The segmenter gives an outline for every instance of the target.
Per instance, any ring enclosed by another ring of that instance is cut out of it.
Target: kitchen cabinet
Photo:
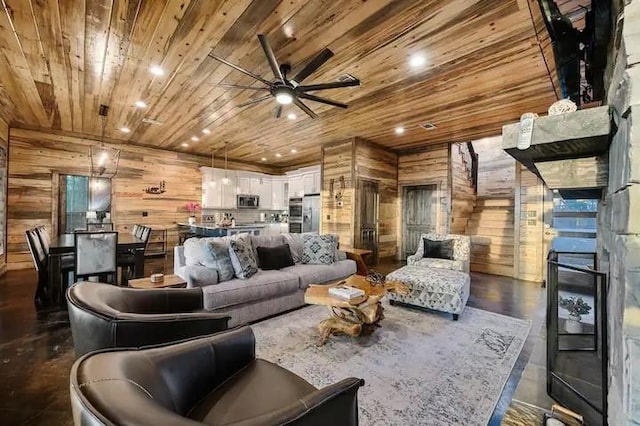
[[[254,195],[258,193],[254,192],[253,192],[251,187],[253,178],[252,180],[251,178],[246,176],[241,176],[239,172],[237,178],[238,193],[240,194],[247,195]]]
[[[222,195],[221,196],[221,208],[226,208],[233,209],[237,208],[237,196],[239,188],[237,186],[237,180],[235,174],[231,172],[227,172],[227,177],[230,181],[226,184],[222,183],[222,179],[225,177],[224,170],[222,170],[220,181],[219,180],[218,184],[221,188]]]
[[[271,208],[274,210],[285,210],[288,206],[288,200],[286,196],[285,185],[286,184],[285,179],[279,178],[273,178],[271,183],[272,187],[271,196]]]
[[[289,198],[296,197],[300,197],[304,196],[305,191],[303,177],[302,175],[294,175],[289,178]]]
[[[315,192],[314,189],[314,182],[313,175],[312,173],[309,173],[302,175],[303,185],[304,194],[311,194]]]
[[[321,193],[322,191],[321,177],[321,173],[322,172],[318,171],[313,173],[314,185],[314,193]]]
[[[203,193],[202,198],[202,204],[203,208],[218,208],[222,207],[222,185],[221,181],[225,174],[220,174],[218,170],[214,169],[207,169],[202,171],[202,189]]]
[[[251,194],[260,196],[259,204],[260,202],[260,208],[267,210],[272,209],[272,182],[271,178],[266,177],[262,178],[251,178]]]

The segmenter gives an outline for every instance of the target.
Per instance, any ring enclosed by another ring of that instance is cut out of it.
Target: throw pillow
[[[254,275],[258,271],[257,262],[252,250],[251,244],[248,238],[237,238],[229,241],[229,253],[236,277],[243,279],[247,279]]]
[[[218,241],[209,241],[204,244],[202,250],[202,262],[207,268],[216,269],[218,272],[219,281],[221,282],[230,280],[234,278],[235,272],[234,268],[232,264],[229,252],[229,241],[220,240]]]
[[[258,260],[260,265],[260,268],[264,270],[275,270],[294,265],[294,263],[288,243],[275,247],[257,247]]]
[[[281,234],[284,236],[285,240],[289,245],[292,257],[295,263],[301,263],[302,261],[304,242],[303,234],[293,233]]]
[[[302,259],[302,263],[309,264],[334,264],[336,245],[334,237],[331,235],[326,235],[304,234],[304,242]]]
[[[439,241],[431,240],[423,237],[424,245],[424,251],[423,258],[436,258],[453,260],[453,249],[454,241],[451,239]]]
[[[188,238],[184,243],[184,249],[185,265],[189,266],[193,266],[202,265],[202,249],[201,242],[199,238]]]

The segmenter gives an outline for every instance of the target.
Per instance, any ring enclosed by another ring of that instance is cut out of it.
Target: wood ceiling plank
[[[16,113],[18,119],[33,122],[46,127],[50,126],[50,120],[43,104],[36,82],[36,78],[43,78],[39,72],[35,78],[32,74],[30,63],[22,46],[12,19],[14,12],[3,0],[0,12],[0,39],[4,42],[0,43],[0,50],[4,57],[2,79],[3,84],[11,98],[12,103],[17,106]],[[24,18],[24,11],[19,15]]]
[[[58,2],[60,21],[60,30],[62,37],[62,52],[67,74],[67,83],[69,92],[71,112],[71,131],[78,132],[83,132],[84,128],[83,123],[84,99],[84,78],[85,72],[84,51],[85,29],[85,2],[78,3],[73,0],[59,0]]]

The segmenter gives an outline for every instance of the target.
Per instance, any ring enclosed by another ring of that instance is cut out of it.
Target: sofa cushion
[[[207,268],[216,269],[218,272],[218,278],[220,282],[227,281],[234,278],[235,274],[234,268],[232,264],[229,252],[229,241],[216,239],[202,242],[202,262]]]
[[[294,233],[288,233],[284,234],[281,234],[290,248],[291,253],[293,259],[295,263],[301,263],[302,261],[303,250],[304,242],[304,234]]]
[[[184,250],[185,264],[186,266],[199,265],[203,265],[202,260],[202,248],[199,238],[188,238],[184,243]]]
[[[257,250],[258,247],[275,247],[280,246],[286,243],[286,241],[283,235],[279,234],[280,235],[252,235],[249,237],[254,255],[258,261],[258,267],[261,267],[259,262]]]
[[[422,258],[413,263],[414,266],[434,268],[446,269],[466,272],[463,270],[464,266],[462,261],[458,260],[454,260],[435,258]]]
[[[299,277],[301,289],[305,289],[311,284],[321,284],[340,280],[348,277],[356,273],[357,269],[355,261],[348,259],[328,265],[299,264],[289,267],[281,269],[281,272],[285,272],[289,274],[294,274]]]
[[[294,265],[294,264],[288,244],[284,244],[276,247],[257,247],[258,259],[262,270],[275,270]]]
[[[209,285],[217,284],[219,280],[219,273],[217,269],[213,269],[200,265],[189,265],[181,268],[180,272],[178,275],[186,281],[188,288],[208,286]]]
[[[203,287],[204,308],[209,310],[213,310],[265,299],[297,291],[299,288],[299,277],[296,275],[276,270],[267,271],[259,270],[256,274],[247,279],[235,279],[214,285]]]
[[[242,238],[232,239],[229,243],[229,251],[236,277],[242,279],[247,279],[254,275],[258,270],[256,259],[252,249],[250,240],[246,237],[240,237]]]
[[[318,235],[306,234],[304,237],[304,242],[302,259],[302,263],[307,264],[319,264],[330,265],[335,261],[336,241],[333,235]]]

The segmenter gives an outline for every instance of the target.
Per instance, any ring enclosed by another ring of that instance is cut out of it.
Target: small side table
[[[167,288],[171,287],[176,288],[186,288],[186,281],[178,276],[172,274],[170,275],[165,275],[163,282],[151,282],[149,277],[129,280],[128,283],[129,287],[133,288],[142,289]]]
[[[364,261],[364,257],[370,255],[374,251],[366,249],[348,248],[344,248],[340,250],[342,250],[347,254],[347,258],[355,261],[357,265],[357,270],[356,275],[367,276],[368,272],[368,267]]]

